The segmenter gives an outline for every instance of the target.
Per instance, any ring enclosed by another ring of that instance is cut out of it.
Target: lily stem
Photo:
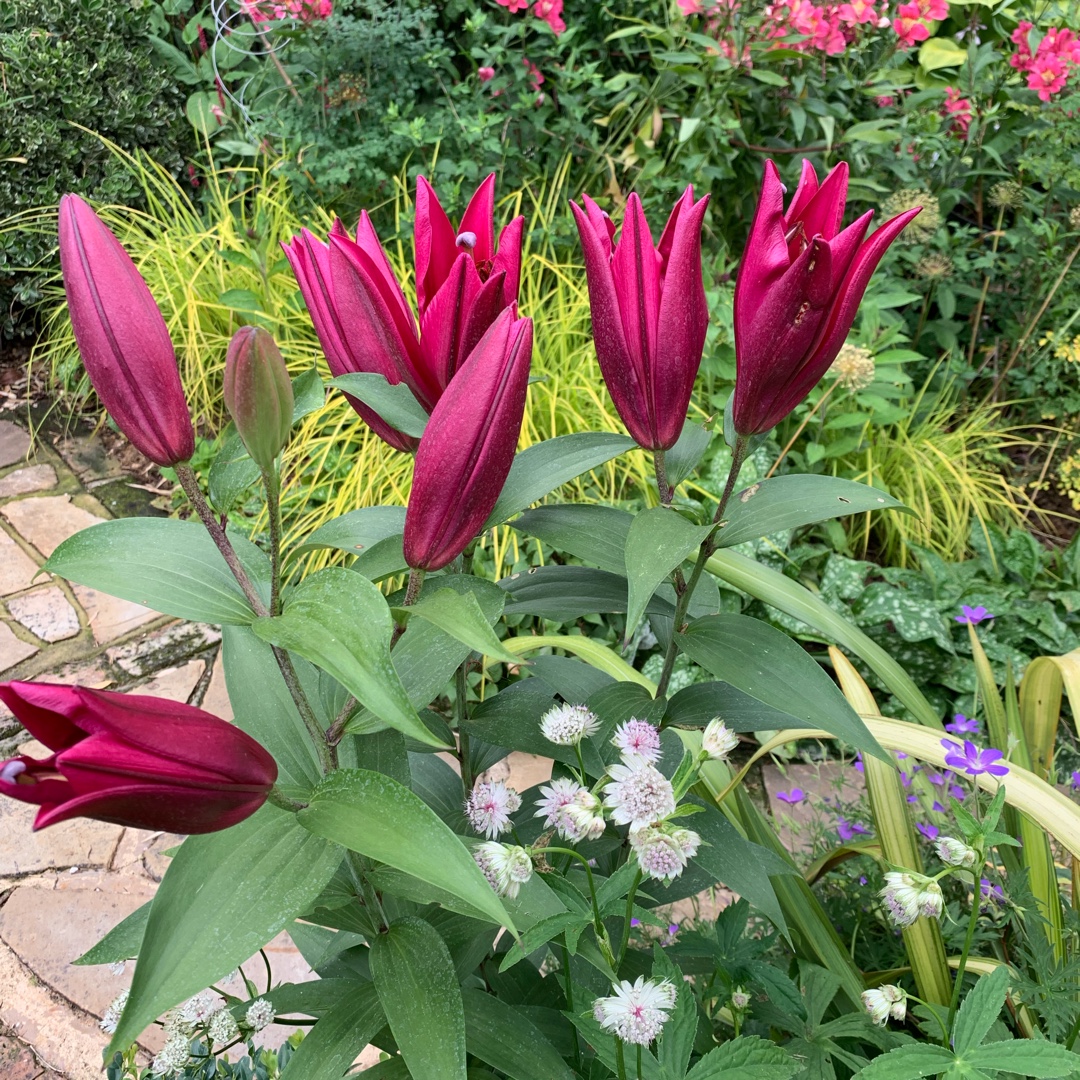
[[[469,736],[467,730],[468,713],[467,704],[467,679],[465,663],[461,663],[455,674],[455,701],[454,705],[455,723],[458,739],[458,753],[461,770],[462,784],[466,797],[472,792],[473,784]]]
[[[749,441],[748,436],[738,435],[732,451],[732,459],[726,483],[713,519],[714,530],[704,539],[690,576],[683,588],[678,591],[678,580],[676,584],[678,592],[670,642],[666,651],[664,664],[655,695],[657,699],[666,695],[678,650],[678,636],[682,629],[689,603],[708,559],[716,549],[715,537],[748,451]]]
[[[657,481],[660,504],[666,506],[671,503],[674,493],[674,488],[668,483],[665,461],[665,450],[659,449],[654,451],[654,468]]]
[[[271,550],[271,594],[269,610],[272,615],[280,615],[281,570],[282,560],[282,526],[280,500],[280,478],[274,471],[262,470],[262,480],[267,499]]]

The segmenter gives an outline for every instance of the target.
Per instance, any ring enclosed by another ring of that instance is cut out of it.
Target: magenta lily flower
[[[0,698],[29,732],[53,752],[43,760],[21,755],[0,764],[0,794],[41,806],[34,823],[35,830],[77,817],[88,817],[128,827],[192,834],[222,830],[245,819],[262,806],[277,777],[277,766],[269,753],[242,730],[200,709],[159,698],[45,683],[0,682]]]
[[[820,185],[813,166],[805,159],[799,184],[786,213],[783,204],[784,189],[774,162],[767,161],[759,203],[740,266],[734,300],[734,321],[737,373],[733,410],[735,432],[747,436],[769,431],[799,404],[827,371],[844,343],[870,279],[882,255],[920,208],[895,216],[864,241],[873,212],[868,211],[845,229],[841,228],[846,203],[848,164],[840,162]]]
[[[194,433],[180,377],[175,352],[164,319],[140,273],[119,241],[86,202],[75,195],[64,195],[59,207],[59,252],[72,329],[89,378],[105,409],[132,444],[159,466],[172,466],[190,459],[194,452]]]
[[[633,438],[646,449],[667,450],[679,439],[702,356],[708,320],[701,265],[701,227],[709,196],[695,202],[691,185],[676,202],[657,246],[654,242],[637,193],[629,195],[620,239],[615,243],[615,223],[587,196],[583,196],[584,210],[572,202],[585,258],[596,351],[601,370],[617,411]]]
[[[506,307],[476,346],[435,407],[420,442],[404,526],[404,553],[407,564],[415,569],[436,570],[448,565],[476,537],[495,505],[513,461],[525,407],[532,348],[532,321],[517,318],[513,308]]]
[[[366,211],[362,213],[354,240],[339,220],[334,224],[326,244],[306,230],[283,247],[296,275],[332,373],[371,372],[383,375],[392,385],[404,382],[429,414],[463,362],[502,310],[517,300],[520,277],[523,218],[517,218],[503,229],[496,243],[494,232],[494,174],[483,182],[471,201],[456,233],[428,183],[422,176],[418,181],[415,244],[418,317],[410,307]],[[415,451],[417,440],[392,428],[371,409],[350,396],[351,405],[379,437],[398,450]]]

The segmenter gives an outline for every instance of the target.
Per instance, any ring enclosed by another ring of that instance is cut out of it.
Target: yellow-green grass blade
[[[863,761],[866,786],[877,835],[885,861],[896,867],[922,872],[923,867],[907,799],[898,770],[865,754]],[[901,932],[919,995],[930,1003],[946,1005],[951,1001],[952,982],[946,962],[945,951],[939,921],[923,918]],[[846,656],[837,647],[830,647],[829,654],[845,697],[860,716],[879,715],[879,709],[870,689]]]
[[[1026,669],[1019,689],[1021,722],[1032,761],[1032,770],[1045,778],[1049,777],[1053,764],[1053,756],[1059,722],[1063,692],[1067,697],[1080,733],[1080,649],[1060,656],[1044,656],[1035,658]]]
[[[556,648],[572,653],[588,664],[620,681],[637,683],[654,694],[657,684],[628,664],[611,649],[593,639],[577,635],[561,635],[529,636],[523,635],[506,639],[502,643],[507,651],[519,656],[544,648]]]

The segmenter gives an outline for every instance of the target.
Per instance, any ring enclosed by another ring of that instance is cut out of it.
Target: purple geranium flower
[[[938,813],[945,813],[945,808],[939,801],[935,800],[932,805],[931,810]]]
[[[777,792],[776,797],[779,800],[790,805],[794,805],[800,803],[805,800],[806,794],[802,788],[794,787],[788,792]]]
[[[631,927],[639,927],[642,925],[640,919],[634,916],[631,920]]]
[[[955,784],[950,786],[949,793],[952,797],[958,801],[963,802],[966,797],[966,791],[960,786]]]
[[[966,605],[962,605],[962,614],[955,617],[956,622],[963,624],[975,625],[983,621],[995,618],[995,616],[982,606],[973,607]]]
[[[913,793],[907,796],[907,803],[916,803],[918,800],[918,795]]]
[[[864,772],[864,764],[862,758],[861,752],[857,752],[854,761],[854,766],[855,770],[861,773]]]
[[[980,725],[979,721],[973,718],[968,718],[962,713],[955,714],[952,722],[945,725],[945,730],[956,735],[976,735],[980,733]]]
[[[946,780],[944,774],[936,771],[927,773],[927,776],[932,785],[939,786],[944,785]]]
[[[1071,786],[1075,789],[1080,789],[1080,771],[1073,771],[1071,774]]]
[[[929,840],[935,840],[940,831],[938,827],[929,823],[919,822],[915,824],[918,831]]]
[[[1004,904],[1005,900],[1004,894],[1001,885],[997,884],[992,885],[987,878],[980,878],[980,889],[982,898],[997,903]]]
[[[994,747],[981,750],[968,740],[964,740],[963,749],[958,743],[944,738],[940,744],[946,749],[945,764],[956,770],[965,772],[972,776],[976,776],[985,773],[998,777],[1008,775],[1009,766],[996,763],[1005,755]]]
[[[843,817],[838,817],[837,831],[842,841],[847,842],[851,840],[857,835],[869,835],[869,830],[858,822],[852,822]]]
[[[859,885],[866,885],[868,881],[867,877],[865,875],[861,875],[859,879]]]
[[[900,777],[903,787],[906,788],[910,787],[912,782],[912,776],[905,771],[900,771]]]

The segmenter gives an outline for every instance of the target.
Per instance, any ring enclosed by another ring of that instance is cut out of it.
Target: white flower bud
[[[711,760],[725,760],[738,745],[739,741],[737,735],[729,730],[720,718],[714,718],[704,729],[702,740],[702,749]]]
[[[945,865],[970,869],[976,864],[978,854],[976,850],[961,840],[946,836],[938,838],[935,844],[935,849],[938,856]]]
[[[884,1026],[890,1018],[902,1023],[906,1016],[906,993],[900,986],[885,984],[878,988],[865,991],[861,996],[864,1006],[876,1025]]]

